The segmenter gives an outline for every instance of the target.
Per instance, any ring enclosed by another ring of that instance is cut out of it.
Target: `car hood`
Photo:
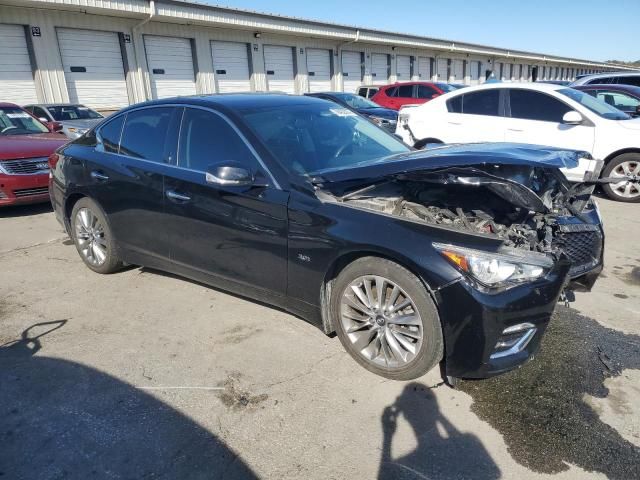
[[[0,135],[0,160],[40,157],[48,156],[52,153],[59,147],[67,143],[68,139],[60,133],[42,133],[41,134],[19,135]]]
[[[382,107],[376,108],[378,107],[373,107],[369,108],[364,108],[358,109],[358,112],[367,115],[373,115],[382,118],[386,119],[397,120],[398,112],[393,110]]]
[[[620,125],[620,126],[630,130],[639,131],[640,131],[640,117],[638,118],[634,118],[627,120],[620,120],[616,122]]]
[[[578,166],[578,159],[584,157],[591,158],[587,152],[560,149],[522,144],[504,143],[486,143],[445,146],[436,148],[392,156],[375,163],[358,167],[326,170],[316,173],[310,180],[317,185],[334,185],[344,183],[352,185],[375,183],[390,178],[419,181],[434,181],[433,175],[438,175],[437,182],[475,186],[485,186],[517,206],[538,212],[548,212],[551,206],[548,200],[542,198],[529,186],[524,185],[517,174],[490,173],[500,167],[504,171],[522,171],[516,167],[547,168],[554,170],[567,189],[573,188],[558,170],[560,168],[572,168]],[[510,169],[503,166],[515,167]]]

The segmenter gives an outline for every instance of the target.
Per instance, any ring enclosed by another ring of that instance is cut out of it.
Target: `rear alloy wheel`
[[[620,155],[609,162],[605,168],[602,175],[603,177],[620,178],[620,182],[603,185],[603,189],[608,196],[612,199],[623,202],[635,203],[640,202],[640,154],[636,153],[629,153]]]
[[[355,261],[342,271],[332,289],[332,310],[338,336],[346,349],[356,361],[372,372],[392,379],[403,380],[418,378],[435,366],[442,357],[442,337],[440,324],[435,306],[421,282],[405,268],[385,259],[368,257]]]
[[[121,268],[123,264],[115,254],[114,240],[104,214],[99,206],[88,198],[82,198],[74,206],[71,217],[73,238],[78,252],[86,265],[92,270],[98,273],[111,273]]]

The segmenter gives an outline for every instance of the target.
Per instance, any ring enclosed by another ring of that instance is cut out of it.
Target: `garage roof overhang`
[[[448,52],[503,61],[562,64],[586,68],[602,68],[614,70],[636,70],[628,66],[514,50],[510,50],[489,46],[379,30],[362,28],[355,26],[343,25],[247,10],[236,9],[184,0],[0,0],[0,4],[45,8],[137,19],[151,18],[155,22],[159,22],[200,25],[221,28],[231,28],[342,41],[368,43],[410,48],[426,49],[444,53]]]

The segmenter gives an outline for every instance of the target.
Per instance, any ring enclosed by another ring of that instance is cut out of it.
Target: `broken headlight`
[[[526,282],[532,281],[546,275],[554,263],[546,256],[533,254],[525,255],[515,252],[508,254],[489,252],[450,245],[440,244],[434,244],[435,248],[452,264],[471,278],[483,286],[492,288],[501,287],[509,287]]]

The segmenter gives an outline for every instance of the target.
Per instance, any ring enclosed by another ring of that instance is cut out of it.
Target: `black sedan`
[[[590,289],[602,267],[603,234],[597,207],[589,197],[594,185],[570,186],[557,167],[575,166],[581,153],[509,144],[452,146],[413,152],[406,145],[351,110],[317,98],[267,94],[242,94],[167,99],[129,107],[106,119],[100,126],[58,150],[50,159],[51,172],[50,191],[57,218],[65,226],[86,266],[97,273],[114,273],[126,263],[167,271],[287,309],[330,333],[336,332],[347,351],[368,370],[392,379],[416,379],[443,360],[447,376],[481,378],[511,370],[534,354],[564,288]]]
[[[617,84],[589,84],[585,85],[573,86],[572,88],[583,91],[594,97],[599,99],[625,113],[633,117],[640,117],[640,87],[631,85]]]
[[[329,100],[351,109],[367,117],[375,124],[393,133],[395,132],[398,118],[398,111],[383,107],[366,98],[364,98],[356,94],[340,92],[322,92],[318,93],[309,93],[305,95]]]

